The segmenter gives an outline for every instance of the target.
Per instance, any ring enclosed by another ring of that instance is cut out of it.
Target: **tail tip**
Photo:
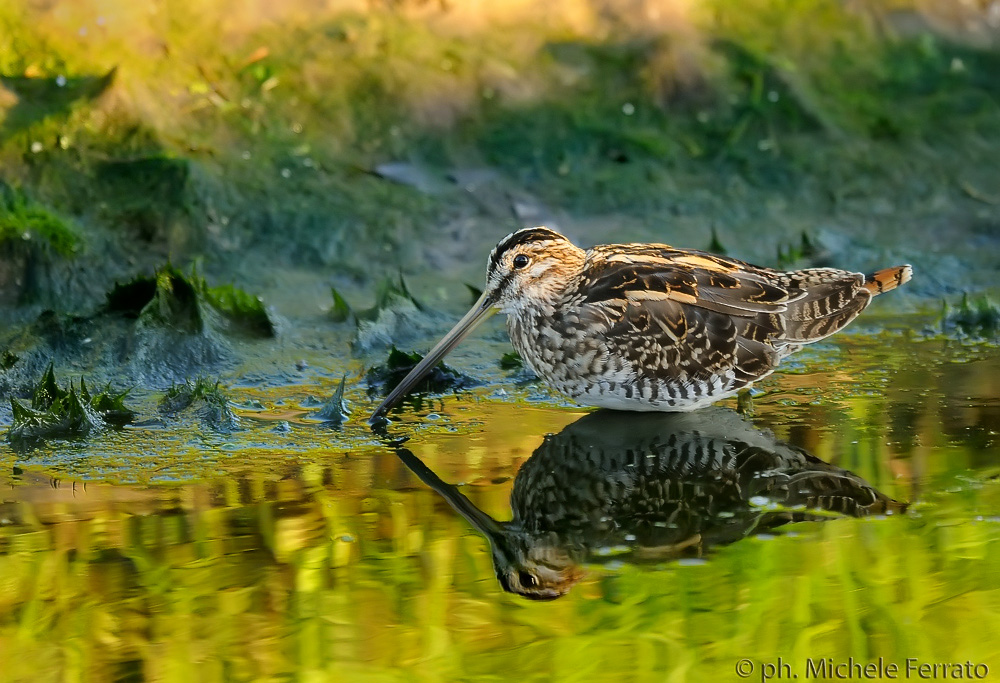
[[[913,270],[911,265],[907,264],[905,265],[892,267],[879,270],[868,276],[865,285],[874,296],[891,290],[910,281],[912,277]]]
[[[901,285],[906,283],[911,280],[913,273],[912,265],[906,264],[900,267],[899,280],[897,285]]]

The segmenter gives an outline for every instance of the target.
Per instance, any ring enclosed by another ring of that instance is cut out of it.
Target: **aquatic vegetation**
[[[803,231],[798,244],[778,244],[777,249],[776,267],[780,269],[788,269],[806,266],[817,266],[821,260],[827,256],[816,244],[814,240],[807,232]]]
[[[369,308],[355,311],[347,302],[335,287],[330,289],[334,304],[330,311],[331,318],[336,322],[342,322],[352,318],[359,324],[364,321],[372,322],[377,321],[383,312],[400,308],[413,309],[417,311],[425,311],[424,307],[412,294],[407,286],[401,272],[396,278],[389,277],[380,279],[375,285],[375,304]]]
[[[408,342],[416,332],[429,327],[432,322],[425,307],[412,295],[401,274],[394,278],[384,278],[378,281],[375,287],[375,302],[372,307],[361,310],[352,310],[340,294],[334,290],[334,307],[330,313],[335,320],[353,318],[356,328],[351,344],[357,350],[362,352],[385,349],[391,346]]]
[[[482,293],[482,288],[480,287],[471,285],[467,283],[463,283],[468,291],[470,296],[468,300],[468,305],[472,305],[481,297]]]
[[[705,250],[710,252],[723,256],[725,256],[729,254],[719,238],[717,229],[714,224],[711,229],[711,239],[709,244]]]
[[[737,403],[736,412],[740,415],[746,417],[754,416],[755,410],[752,391],[751,389],[744,389],[737,393]]]
[[[318,410],[313,413],[312,417],[321,421],[327,426],[336,428],[341,426],[347,420],[351,413],[344,398],[344,394],[346,383],[346,376],[341,379],[340,383],[332,398]]]
[[[13,423],[7,434],[7,441],[16,444],[24,444],[46,439],[79,436],[85,436],[95,431],[99,431],[109,424],[119,426],[130,423],[136,414],[123,403],[128,392],[114,393],[109,385],[102,391],[92,396],[82,376],[78,388],[71,383],[68,389],[62,388],[56,382],[53,365],[50,365],[33,391],[30,405],[25,405],[19,398],[11,398]]]
[[[331,295],[333,300],[333,304],[328,313],[329,317],[335,322],[339,323],[348,321],[353,314],[350,306],[336,288],[331,288]]]
[[[945,332],[957,331],[966,335],[984,337],[993,337],[1000,334],[1000,307],[985,294],[972,298],[965,292],[957,309],[952,310],[946,301],[942,301],[941,325]]]
[[[504,353],[499,360],[499,365],[502,370],[521,370],[524,366],[524,360],[516,350],[510,352]]]
[[[250,336],[267,338],[276,336],[277,332],[275,325],[261,298],[243,291],[232,285],[223,285],[209,288],[204,279],[200,279],[199,284],[201,292],[209,306],[223,315],[230,328]]]
[[[106,291],[103,305],[85,315],[73,314],[47,309],[24,323],[1,330],[0,347],[26,360],[5,376],[0,392],[21,391],[30,378],[27,373],[49,362],[77,364],[116,380],[149,388],[161,388],[203,372],[212,372],[223,362],[234,358],[241,341],[271,338],[277,333],[271,315],[259,298],[231,286],[211,286],[194,269],[187,275],[169,264],[150,276],[140,275],[124,283],[117,283]]]
[[[240,420],[230,407],[230,400],[225,391],[221,388],[219,380],[213,381],[204,377],[200,377],[193,381],[188,380],[183,383],[171,386],[160,400],[158,408],[161,414],[173,417],[185,411],[194,410],[201,421],[215,431],[232,431],[238,428]]]
[[[124,284],[117,284],[106,294],[106,310],[156,325],[166,326],[192,334],[204,333],[208,325],[215,322],[208,312],[221,314],[221,324],[212,325],[226,332],[235,332],[254,337],[273,337],[276,333],[275,326],[261,299],[229,285],[212,287],[192,268],[191,275],[185,275],[177,268],[169,264],[156,271],[155,276],[138,276]]]
[[[367,371],[365,376],[369,396],[385,395],[398,385],[415,366],[422,360],[423,356],[415,352],[404,352],[392,346],[384,363],[374,366]],[[415,386],[414,393],[438,393],[469,388],[478,385],[477,381],[449,367],[442,362],[435,366],[420,383]]]

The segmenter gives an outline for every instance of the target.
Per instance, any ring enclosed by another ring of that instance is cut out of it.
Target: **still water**
[[[931,665],[937,677],[1000,677],[1000,351],[995,346],[903,335],[845,335],[762,384],[752,417],[737,416],[733,403],[683,416],[592,413],[543,400],[492,397],[490,389],[404,410],[382,440],[363,430],[364,405],[343,431],[322,431],[291,407],[296,386],[258,391],[238,439],[192,431],[179,435],[154,425],[23,455],[5,449],[0,519],[0,681],[502,680],[659,681],[760,680],[763,674],[836,679],[834,666],[854,664],[855,679],[868,663],[914,681]]]

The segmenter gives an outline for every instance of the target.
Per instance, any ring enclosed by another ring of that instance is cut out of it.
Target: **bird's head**
[[[559,233],[545,227],[536,227],[519,230],[502,239],[492,251],[488,260],[487,281],[483,296],[494,307],[507,314],[516,314],[525,307],[544,305],[558,296],[563,290],[567,282],[582,266],[585,256],[584,252]]]
[[[536,536],[510,529],[502,538],[490,537],[494,566],[498,580],[504,590],[537,601],[549,601],[563,596],[584,577],[584,571],[573,557],[573,553],[557,539],[545,534]]]
[[[463,317],[389,394],[372,415],[368,422],[374,425],[383,420],[388,411],[402,399],[436,365],[474,329],[497,310],[514,315],[525,308],[534,307],[546,308],[563,289],[569,277],[582,266],[586,254],[557,232],[543,227],[521,229],[502,239],[491,253],[488,260],[487,283],[482,295],[469,312]]]

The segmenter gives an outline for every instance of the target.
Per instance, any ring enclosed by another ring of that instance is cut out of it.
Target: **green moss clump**
[[[208,319],[206,311],[211,310],[221,315],[227,331],[236,331],[255,337],[274,337],[276,328],[261,299],[230,285],[211,287],[193,268],[189,277],[173,266],[168,264],[157,271],[153,277],[139,276],[124,284],[116,284],[106,295],[106,310],[160,325],[168,326],[193,334],[204,333]]]
[[[380,394],[385,395],[392,391],[424,357],[414,352],[409,353],[401,351],[394,346],[390,350],[385,363],[370,368],[366,374],[369,397]],[[443,362],[435,366],[413,390],[413,393],[440,393],[451,390],[458,390],[468,388],[479,384],[475,380],[447,366]]]
[[[720,240],[716,227],[714,225],[711,231],[711,239],[706,251],[724,256],[728,254],[727,250]]]
[[[91,396],[82,376],[80,382],[80,392],[82,400],[93,408],[102,418],[105,422],[119,426],[131,423],[135,417],[135,412],[123,404],[129,390],[117,394],[113,393],[109,382],[99,394]]]
[[[948,306],[947,302],[943,302],[942,319],[942,326],[945,332],[956,331],[969,336],[986,337],[993,337],[1000,334],[1000,307],[984,294],[972,301],[968,294],[964,293],[958,309],[953,311]]]
[[[353,310],[342,295],[334,288],[330,288],[334,304],[329,313],[330,317],[336,322],[343,322],[353,317],[356,323],[363,321],[374,321],[378,319],[382,311],[398,307],[402,301],[405,306],[411,305],[419,311],[425,310],[423,305],[411,294],[400,272],[398,278],[384,278],[376,284],[376,298],[375,303],[372,307],[358,311]]]
[[[0,182],[0,244],[15,244],[27,241],[37,244],[43,249],[63,257],[73,257],[80,248],[82,243],[78,234],[68,223],[41,205],[28,199],[24,193]]]
[[[196,281],[187,278],[176,269],[169,265],[157,271],[155,278],[155,289],[153,297],[139,312],[139,319],[175,328],[194,334],[203,332],[205,328],[205,319]]]
[[[475,304],[479,299],[482,295],[483,291],[481,288],[465,283],[465,286],[470,295],[470,306]]]
[[[198,378],[194,381],[187,380],[182,384],[175,384],[169,388],[159,402],[159,410],[163,415],[174,416],[194,407],[200,419],[215,431],[232,431],[239,427],[239,419],[231,409],[229,398],[221,388],[218,379],[214,382],[206,378]]]
[[[375,306],[357,313],[357,318],[361,320],[373,320],[377,319],[381,311],[392,307],[403,301],[413,305],[418,311],[423,311],[424,307],[410,292],[401,273],[397,279],[385,278],[376,283],[376,297]]]
[[[171,386],[164,395],[159,404],[160,413],[171,415],[183,411],[192,405],[195,401],[202,400],[219,405],[228,403],[228,398],[220,388],[220,383],[217,379],[214,383],[206,378],[198,378],[193,382],[189,380],[184,383]]]
[[[802,231],[799,244],[779,244],[777,248],[777,262],[776,267],[780,269],[789,269],[804,263],[815,265],[822,255],[814,242],[805,231]]]
[[[521,356],[516,351],[512,351],[502,355],[501,359],[499,361],[500,368],[504,370],[521,370],[524,366],[524,362]]]
[[[335,322],[346,322],[353,314],[351,309],[348,303],[336,288],[331,288],[331,293],[333,300],[333,305],[329,312],[329,317]]]
[[[224,316],[230,325],[251,336],[260,337],[275,337],[276,328],[260,297],[245,292],[232,285],[208,287],[204,279],[199,278],[197,282],[201,294],[208,305]]]
[[[102,429],[109,424],[120,426],[134,421],[135,413],[124,404],[125,392],[114,394],[109,385],[99,393],[92,395],[82,377],[78,388],[71,384],[68,390],[61,387],[56,382],[53,365],[51,363],[33,392],[30,406],[15,398],[11,399],[13,423],[7,435],[8,442],[19,445],[51,438],[82,436]]]

